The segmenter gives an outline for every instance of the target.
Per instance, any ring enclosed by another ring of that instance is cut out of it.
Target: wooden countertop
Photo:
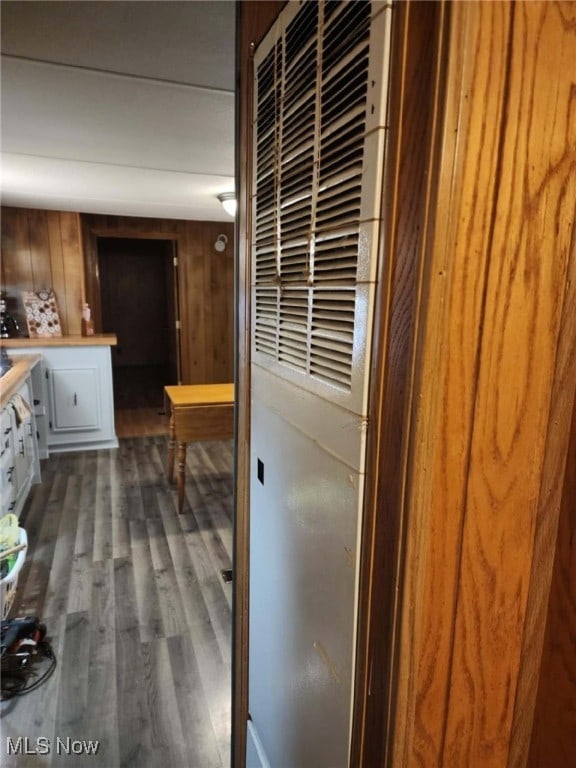
[[[24,349],[28,347],[62,347],[85,346],[115,346],[117,343],[117,338],[115,334],[96,334],[91,336],[69,335],[56,337],[22,338],[1,339],[0,346],[8,349]]]
[[[0,377],[0,407],[3,408],[9,400],[19,389],[29,372],[41,358],[41,354],[32,354],[30,355],[22,355],[14,359],[12,367],[4,375]]]

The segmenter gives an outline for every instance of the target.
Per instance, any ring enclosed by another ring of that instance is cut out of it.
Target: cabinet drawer
[[[10,416],[11,406],[9,406],[1,411],[0,424],[0,455],[4,455],[6,451],[10,451],[13,443],[12,428],[12,424]]]
[[[52,431],[96,430],[100,428],[100,399],[98,369],[94,368],[71,369],[67,368],[51,369]]]
[[[6,450],[0,458],[0,494],[1,500],[0,509],[3,514],[14,511],[17,493],[16,484],[16,469],[14,455],[12,450]]]

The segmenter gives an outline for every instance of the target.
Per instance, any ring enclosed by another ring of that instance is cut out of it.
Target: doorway
[[[97,237],[97,249],[102,325],[103,333],[116,333],[118,342],[112,353],[114,398],[116,410],[151,408],[162,409],[164,404],[163,389],[166,384],[177,384],[179,380],[179,338],[177,277],[174,240],[110,237]]]

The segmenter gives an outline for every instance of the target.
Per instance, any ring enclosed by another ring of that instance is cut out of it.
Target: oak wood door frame
[[[383,184],[383,221],[371,362],[365,496],[362,531],[354,702],[350,766],[391,766],[398,667],[406,508],[409,486],[409,466],[414,436],[412,424],[418,365],[418,339],[426,305],[426,282],[428,278],[428,244],[438,171],[436,160],[439,126],[443,108],[443,81],[446,65],[446,44],[450,7],[445,3],[411,0],[393,6],[391,73],[388,120],[390,136]]]
[[[410,439],[402,504],[402,542],[398,585],[400,602],[395,644],[401,650],[394,673],[393,742],[385,759],[393,766],[485,765],[494,768],[520,768],[527,763],[576,380],[576,229],[574,221],[576,124],[564,119],[575,102],[568,63],[573,56],[574,28],[566,24],[564,14],[575,20],[573,4],[499,3],[449,3],[445,22],[446,56],[442,71],[437,130],[430,165],[429,225],[424,240],[422,282],[409,419],[404,423]]]
[[[163,232],[142,232],[129,229],[123,229],[87,226],[83,222],[85,293],[85,299],[90,305],[96,333],[102,333],[102,321],[101,290],[98,263],[98,239],[103,238],[141,240],[160,240],[171,244],[174,307],[170,308],[170,313],[175,315],[174,339],[176,356],[175,365],[178,383],[180,383],[182,367],[181,328],[181,299],[180,292],[182,283],[180,269],[180,260],[178,256],[180,244],[180,237],[177,233]]]

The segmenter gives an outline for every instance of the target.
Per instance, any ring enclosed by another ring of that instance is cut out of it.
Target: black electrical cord
[[[25,685],[32,675],[31,666],[23,666],[21,658],[9,653],[3,655],[0,664],[1,679],[0,684],[0,699],[5,700],[28,693],[36,689],[52,675],[56,667],[56,658],[50,645],[46,642],[40,642],[37,653],[27,658],[28,662],[33,659],[32,664],[37,663],[39,657],[48,659],[50,663],[44,674],[29,685]]]

